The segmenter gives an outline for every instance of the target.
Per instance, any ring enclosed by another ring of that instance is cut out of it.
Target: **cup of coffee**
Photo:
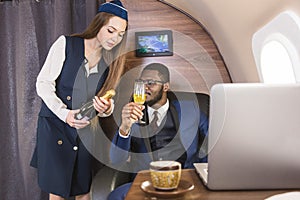
[[[177,188],[179,184],[181,176],[181,163],[180,163],[176,161],[154,161],[150,163],[150,168],[151,180],[152,184],[155,189],[164,190],[172,190]]]

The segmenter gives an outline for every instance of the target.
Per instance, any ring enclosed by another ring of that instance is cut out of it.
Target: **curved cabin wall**
[[[217,45],[229,71],[233,82],[260,82],[259,77],[252,52],[252,38],[254,33],[270,21],[280,13],[286,10],[291,10],[300,16],[300,1],[296,0],[250,0],[246,1],[240,0],[187,0],[164,0],[164,2],[168,3],[188,13],[203,24],[206,29],[211,35]]]
[[[126,67],[128,72],[124,75],[125,84],[120,84],[122,90],[129,86],[128,80],[134,80],[138,75],[142,66],[152,62],[161,62],[168,66],[171,72],[171,89],[177,91],[187,91],[208,93],[211,86],[217,83],[231,82],[231,80],[222,58],[209,34],[197,23],[187,16],[170,6],[156,0],[122,0],[124,6],[128,9],[129,17],[128,43]],[[150,57],[135,57],[135,42],[134,33],[137,31],[158,30],[169,29],[173,31],[174,43],[174,56]]]

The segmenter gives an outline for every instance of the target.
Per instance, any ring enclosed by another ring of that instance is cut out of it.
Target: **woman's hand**
[[[95,110],[99,112],[101,114],[109,114],[112,108],[112,102],[113,100],[111,99],[107,100],[104,98],[95,96],[95,98],[93,100],[94,106]]]
[[[90,124],[90,122],[84,119],[79,120],[75,119],[75,114],[79,112],[81,110],[77,109],[79,110],[70,110],[68,114],[66,119],[66,123],[70,125],[70,126],[74,128],[79,129],[83,128]]]

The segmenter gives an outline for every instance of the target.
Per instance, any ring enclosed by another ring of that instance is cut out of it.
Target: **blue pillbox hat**
[[[103,4],[99,6],[98,12],[104,12],[113,14],[119,17],[128,21],[127,9],[125,9],[121,2],[119,0],[115,0]]]

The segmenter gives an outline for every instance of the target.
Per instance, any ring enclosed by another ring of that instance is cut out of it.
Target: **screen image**
[[[152,31],[148,32],[137,32],[136,35],[136,55],[139,56],[160,56],[173,55],[173,51],[172,32],[170,31]]]

